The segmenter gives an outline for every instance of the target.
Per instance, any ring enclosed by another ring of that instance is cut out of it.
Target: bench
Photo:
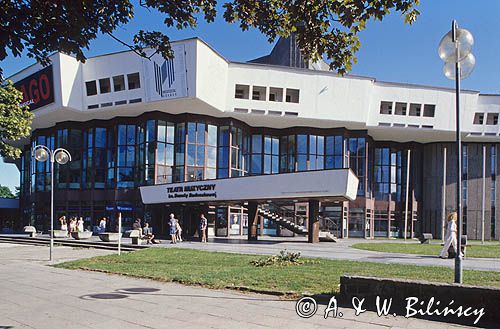
[[[122,234],[120,233],[110,232],[106,232],[104,233],[100,233],[99,236],[100,240],[106,242],[117,242],[120,238]]]
[[[68,236],[68,232],[64,230],[54,230],[53,233],[53,237],[56,238],[67,238]],[[49,233],[50,235],[50,230]]]
[[[33,226],[25,226],[24,228],[24,232],[30,234],[30,238],[31,237],[33,238],[37,236],[37,232],[35,227]]]
[[[130,233],[128,234],[132,241],[132,244],[137,245],[141,245],[142,243],[142,239],[141,232],[138,230],[130,230]]]
[[[423,233],[419,238],[420,243],[423,244],[430,244],[430,239],[431,241],[433,237],[431,233]]]
[[[87,231],[83,231],[85,232],[72,232],[71,235],[74,239],[79,240],[83,240],[90,239],[92,236],[93,232]]]

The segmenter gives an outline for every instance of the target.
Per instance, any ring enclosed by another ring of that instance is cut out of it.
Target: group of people
[[[161,241],[155,239],[155,235],[153,233],[152,227],[149,226],[149,223],[145,222],[144,227],[141,227],[141,219],[137,218],[133,224],[131,229],[138,230],[140,235],[142,239],[146,240],[147,244],[157,244],[161,243]]]
[[[67,221],[65,216],[59,217],[60,229],[68,232],[68,236],[73,232],[84,232],[84,221],[83,217],[78,218],[76,217],[72,217]],[[153,244],[160,243],[160,241],[155,239],[152,228],[148,222],[144,223],[144,227],[141,226],[141,219],[137,218],[132,225],[132,229],[139,230],[142,238]],[[171,243],[182,242],[182,228],[178,220],[172,212],[169,220]],[[201,242],[207,243],[207,232],[208,222],[203,212],[200,216],[199,225],[199,229]],[[97,227],[97,233],[102,233],[106,232],[107,224],[108,221],[106,217],[102,217]],[[118,224],[116,227],[116,231],[118,231]]]
[[[178,220],[172,212],[171,212],[169,221],[171,241],[172,244],[176,244],[178,242],[182,242],[182,228],[180,225]],[[203,212],[200,216],[199,229],[201,242],[207,243],[207,230],[208,222]]]
[[[83,217],[78,218],[76,217],[72,217],[68,220],[67,221],[66,216],[59,217],[60,227],[61,231],[66,231],[69,236],[73,232],[84,232],[84,222]]]

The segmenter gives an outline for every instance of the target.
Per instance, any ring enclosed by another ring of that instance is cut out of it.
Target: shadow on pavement
[[[274,302],[277,300],[275,299],[269,299],[246,297],[236,297],[208,296],[204,295],[188,294],[184,295],[163,293],[156,293],[162,290],[161,289],[153,288],[124,288],[120,289],[116,289],[115,292],[107,293],[93,294],[83,295],[78,298],[85,300],[100,299],[107,300],[120,299],[124,299],[134,295],[148,295],[153,296],[176,297],[204,298],[214,299],[231,300],[263,301]]]

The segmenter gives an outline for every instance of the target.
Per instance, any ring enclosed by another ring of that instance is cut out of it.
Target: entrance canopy
[[[248,202],[246,201],[291,200],[345,201],[356,199],[358,184],[358,179],[351,169],[334,169],[330,170],[324,170],[290,173],[241,177],[177,183],[140,187],[143,204],[178,203],[194,202],[215,203],[233,201]]]

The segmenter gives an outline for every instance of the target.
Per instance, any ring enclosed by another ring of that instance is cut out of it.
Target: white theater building
[[[455,206],[455,90],[446,88],[378,81],[374,78],[355,76],[341,77],[323,68],[325,63],[313,64],[304,62],[292,39],[280,39],[271,54],[246,63],[229,61],[199,38],[173,42],[174,60],[165,60],[159,54],[148,60],[128,51],[94,57],[81,64],[72,56],[58,53],[51,56],[52,66],[33,65],[10,77],[24,93],[35,116],[31,137],[20,143],[26,152],[18,164],[21,174],[21,201],[23,224],[30,223],[46,231],[50,216],[50,166],[45,163],[34,163],[30,155],[31,147],[38,144],[69,149],[74,160],[55,169],[55,215],[82,216],[93,226],[103,215],[114,220],[120,211],[127,227],[137,216],[150,221],[157,232],[166,233],[166,218],[173,212],[180,218],[187,236],[196,236],[201,211],[209,215],[209,235],[226,236],[307,234],[314,230],[328,231],[339,237],[400,237],[429,232],[440,238],[443,217]],[[484,218],[484,238],[498,240],[500,235],[500,197],[497,188],[500,164],[497,158],[500,139],[500,95],[487,95],[465,89],[462,93],[463,186],[464,228],[470,239],[481,239]]]

